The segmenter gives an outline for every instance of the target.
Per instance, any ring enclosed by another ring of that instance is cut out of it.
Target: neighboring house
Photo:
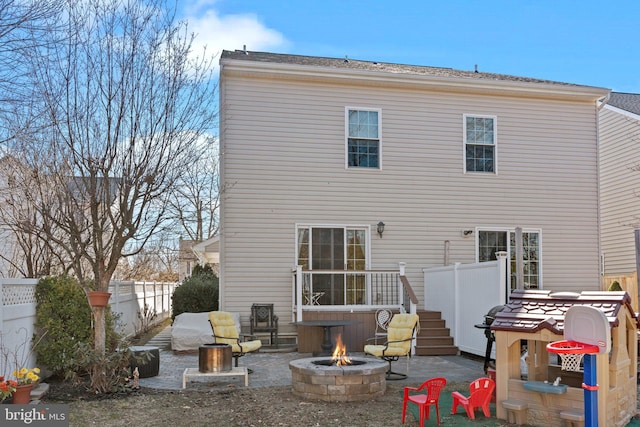
[[[449,263],[469,263],[494,260],[497,250],[514,255],[515,228],[522,227],[524,250],[524,287],[572,291],[599,290],[598,144],[597,139],[598,101],[610,94],[608,89],[497,74],[365,61],[241,51],[223,51],[220,62],[220,156],[222,187],[220,250],[220,308],[239,313],[246,328],[252,303],[274,303],[282,332],[296,332],[293,324],[300,300],[293,271],[300,264],[303,275],[303,318],[347,318],[363,312],[373,320],[372,311],[381,306],[399,307],[397,297],[385,294],[388,290],[378,283],[378,270],[398,272],[400,262],[406,263],[406,276],[418,300],[418,308],[424,308],[423,269]],[[510,287],[519,286],[510,278]]]
[[[219,236],[214,236],[206,240],[199,242],[192,240],[184,240],[180,239],[179,246],[179,280],[181,281],[185,278],[191,275],[193,268],[198,264],[203,266],[207,265],[211,266],[214,272],[218,273],[219,255]]]
[[[179,241],[178,270],[178,278],[181,283],[185,278],[190,276],[192,271],[198,260],[192,249],[197,242],[193,240],[183,240],[182,237]]]
[[[636,273],[636,261],[634,229],[640,228],[640,94],[620,93],[612,92],[610,97],[600,111],[599,131],[600,135],[600,189],[601,211],[601,235],[603,266],[603,274],[607,277],[620,276],[628,278]]]
[[[214,271],[217,271],[220,257],[219,256],[219,237],[220,236],[216,235],[196,244],[191,248],[198,261],[202,265],[208,265],[212,267]]]

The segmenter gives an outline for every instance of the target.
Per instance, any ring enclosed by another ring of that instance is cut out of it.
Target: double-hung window
[[[299,226],[297,230],[297,264],[310,271],[310,279],[304,283],[303,293],[307,304],[324,305],[351,305],[366,304],[366,276],[364,272],[368,263],[368,230],[364,227]],[[357,270],[364,270],[361,275]]]
[[[490,116],[464,115],[464,130],[465,172],[473,172],[496,173],[496,117]]]
[[[347,107],[346,112],[346,164],[347,168],[381,168],[381,148],[380,133],[381,135],[380,122],[381,110],[377,109],[365,109],[353,108]]]

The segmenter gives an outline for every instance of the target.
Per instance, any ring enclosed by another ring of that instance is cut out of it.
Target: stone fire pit
[[[331,357],[315,357],[295,360],[290,362],[289,366],[292,373],[292,382],[294,395],[310,400],[314,400],[334,402],[343,402],[368,400],[382,396],[386,389],[386,372],[389,364],[378,359],[364,358],[351,358],[354,364],[343,366],[329,366],[316,363],[326,363],[330,361]]]

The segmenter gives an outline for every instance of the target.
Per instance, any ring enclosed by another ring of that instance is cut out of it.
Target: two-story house
[[[605,287],[616,281],[629,292],[634,300],[634,306],[637,310],[637,279],[635,230],[640,228],[640,137],[640,94],[612,92],[600,112],[600,190],[602,233],[602,255],[603,273],[605,277]]]
[[[301,308],[303,318],[342,318],[372,312],[380,306],[398,306],[404,299],[395,294],[399,268],[412,288],[419,307],[424,306],[423,269],[450,263],[468,263],[494,260],[497,250],[513,254],[516,229],[522,229],[524,271],[522,287],[570,291],[599,290],[600,262],[598,196],[598,101],[610,94],[609,89],[482,72],[354,60],[243,51],[223,51],[220,62],[220,157],[222,188],[220,248],[220,309],[241,313],[242,323],[247,326],[251,303],[273,303],[280,319],[281,333],[296,333],[296,327],[289,324]],[[359,346],[371,331],[364,325],[349,338]],[[511,276],[507,282],[512,289],[518,285]]]

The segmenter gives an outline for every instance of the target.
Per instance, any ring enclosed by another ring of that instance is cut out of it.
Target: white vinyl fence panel
[[[155,317],[152,324],[158,323],[171,315],[171,299],[176,283],[154,282],[122,282],[112,281],[109,287],[109,291],[112,294],[109,302],[113,312],[119,314],[119,318],[121,330],[127,336],[133,335],[141,328],[141,321],[137,314],[142,314],[146,303],[149,313],[155,313]]]
[[[35,356],[31,351],[31,338],[34,332],[34,326],[36,319],[36,309],[35,290],[38,279],[0,279],[0,375],[10,377],[17,361],[20,365],[31,367],[36,366]],[[151,282],[114,282],[110,284],[109,290],[112,294],[109,303],[114,314],[118,313],[120,332],[127,336],[132,336],[139,330],[141,325],[138,313],[142,312],[146,302],[149,312],[156,313],[151,325],[158,323],[171,316],[171,298],[177,283]]]
[[[440,311],[444,320],[451,331],[455,344],[461,351],[481,356],[485,356],[487,340],[483,329],[476,328],[474,325],[483,323],[484,317],[493,306],[505,304],[506,286],[506,277],[502,273],[501,262],[507,263],[505,259],[496,261],[472,264],[456,264],[449,266],[424,269],[424,282],[425,310]]]
[[[9,378],[17,366],[32,367],[36,366],[35,355],[31,353],[31,337],[33,336],[36,310],[35,293],[37,279],[0,279],[0,375]]]

